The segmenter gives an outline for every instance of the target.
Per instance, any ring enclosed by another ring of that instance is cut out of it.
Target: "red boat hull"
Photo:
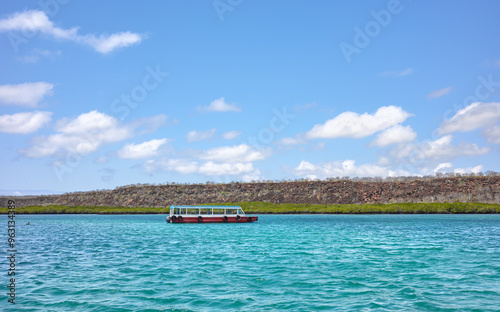
[[[258,220],[258,216],[252,216],[236,217],[232,216],[220,217],[214,217],[188,216],[190,217],[182,216],[181,218],[173,216],[170,221],[172,223],[249,223],[254,222]]]

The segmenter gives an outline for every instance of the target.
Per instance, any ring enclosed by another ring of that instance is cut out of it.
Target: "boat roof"
[[[195,206],[177,205],[173,205],[169,207],[172,208],[192,208],[196,209],[201,208],[207,208],[226,209],[230,208],[235,209],[241,209],[241,207],[239,206],[219,206],[203,205]]]

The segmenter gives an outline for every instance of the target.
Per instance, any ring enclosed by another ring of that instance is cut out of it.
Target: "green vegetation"
[[[156,208],[142,207],[118,207],[96,206],[72,206],[50,205],[45,206],[38,206],[16,207],[16,214],[165,214],[170,212],[169,207]],[[2,207],[0,210],[0,214],[7,214],[8,209]]]
[[[500,204],[470,203],[405,203],[383,204],[366,204],[328,205],[306,204],[276,204],[264,202],[239,202],[235,203],[226,203],[217,205],[237,205],[242,207],[247,214],[500,214]],[[47,206],[16,207],[16,214],[165,214],[169,213],[169,207],[156,208],[140,207],[115,207],[93,206],[62,206],[51,205]],[[0,214],[7,214],[8,208],[0,208]]]
[[[261,202],[250,202],[246,203],[234,203],[234,205],[241,205],[247,214],[493,214],[500,214],[500,204],[468,203],[405,203],[383,204],[357,204],[331,205],[309,204],[276,204]]]

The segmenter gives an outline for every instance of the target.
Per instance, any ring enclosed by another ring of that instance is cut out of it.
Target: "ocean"
[[[8,218],[4,215],[0,222],[5,228],[0,235],[2,246],[2,282],[4,286],[0,296],[0,310],[5,311],[273,311],[281,310],[300,311],[500,311],[500,215],[259,215],[259,222],[238,224],[167,224],[164,215],[16,215],[15,304],[9,302],[9,261],[7,227]]]

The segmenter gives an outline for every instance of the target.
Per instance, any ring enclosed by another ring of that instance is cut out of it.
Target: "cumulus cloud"
[[[221,176],[225,175],[254,177],[260,174],[259,170],[254,168],[252,163],[239,162],[237,163],[221,163],[210,161],[199,163],[201,162],[184,159],[166,159],[162,160],[149,160],[142,164],[147,173],[153,173],[159,170],[171,171],[183,174],[201,174],[207,176]]]
[[[78,27],[67,29],[60,28],[54,25],[45,12],[38,10],[29,10],[14,14],[4,19],[0,20],[0,32],[15,31],[21,31],[38,32],[59,39],[69,40],[87,45],[91,47],[98,52],[104,54],[109,53],[118,48],[125,47],[139,43],[144,39],[144,35],[128,32],[122,32],[109,35],[103,35],[97,36],[92,34],[82,35],[78,35]]]
[[[38,131],[42,127],[50,122],[52,114],[51,112],[42,112],[36,111],[34,112],[28,112],[18,113],[10,115],[0,115],[0,132],[15,134],[25,134],[32,133]]]
[[[451,92],[454,89],[451,87],[447,87],[442,89],[433,91],[426,96],[429,98],[436,98],[441,97]]]
[[[464,168],[460,168],[454,169],[454,173],[466,174],[467,173],[477,173],[482,172],[483,168],[483,166],[481,165],[477,165],[479,166]]]
[[[4,19],[0,20],[0,32],[13,31],[25,31],[33,32],[38,31],[45,34],[50,35],[58,39],[69,39],[74,38],[77,34],[78,28],[72,28],[67,30],[56,27],[49,19],[45,12],[37,10],[29,10],[18,13],[15,13]]]
[[[417,136],[416,132],[414,132],[410,125],[405,127],[401,125],[397,125],[383,131],[373,140],[372,145],[380,147],[398,143],[410,142],[415,140]]]
[[[210,139],[214,137],[216,133],[216,129],[210,129],[212,130],[204,131],[196,131],[194,130],[187,133],[185,137],[188,142],[192,142],[206,140]]]
[[[480,147],[475,144],[461,142],[456,145],[452,144],[453,136],[449,135],[446,135],[433,141],[428,141],[415,144],[402,144],[393,149],[390,153],[390,156],[395,159],[410,158],[414,161],[430,160],[441,161],[461,156],[474,156],[486,154],[490,151],[490,148]]]
[[[229,131],[224,133],[223,132],[222,136],[224,139],[229,140],[233,139],[237,137],[242,134],[240,131]]]
[[[493,125],[496,121],[500,119],[500,103],[485,103],[475,102],[460,110],[450,119],[443,122],[438,129],[438,133],[445,134],[455,132],[467,132],[479,128]]]
[[[496,126],[489,127],[483,130],[482,134],[487,138],[488,142],[495,144],[500,144],[500,126],[496,125]]]
[[[261,176],[260,171],[254,167],[253,162],[264,159],[270,155],[270,150],[259,150],[245,144],[234,146],[226,146],[214,148],[196,153],[193,157],[197,159],[171,159],[149,160],[144,163],[143,167],[147,173],[154,173],[160,170],[175,172],[181,174],[197,174],[207,176],[237,176],[246,181],[254,180]]]
[[[251,162],[261,160],[267,158],[271,153],[270,149],[258,149],[254,148],[249,145],[245,144],[233,146],[226,146],[214,148],[205,151],[199,155],[199,158],[204,160],[224,162],[229,162],[233,163],[238,162]]]
[[[210,161],[202,164],[199,168],[199,173],[209,176],[230,175],[239,175],[253,172],[255,169],[252,163],[217,163]]]
[[[231,111],[238,112],[242,111],[240,110],[242,109],[234,105],[226,103],[224,97],[222,97],[218,99],[213,101],[210,105],[204,107],[198,106],[197,108],[198,112],[226,112]]]
[[[154,173],[159,170],[172,171],[177,172],[181,174],[189,174],[198,172],[199,164],[195,161],[191,161],[184,159],[165,159],[163,160],[147,160],[143,165],[143,166],[147,173]]]
[[[336,138],[343,137],[360,138],[369,136],[375,133],[404,122],[411,114],[405,111],[401,107],[391,106],[382,106],[373,114],[364,113],[360,115],[354,112],[345,112],[330,120],[323,124],[316,124],[311,130],[306,133],[305,137],[309,139],[320,138]]]
[[[54,85],[46,82],[35,82],[33,83],[27,83],[12,85],[11,84],[5,85],[0,85],[0,102],[5,104],[14,105],[24,106],[29,107],[36,107],[39,103],[45,96],[50,95]]]
[[[423,148],[417,153],[423,158],[443,158],[461,156],[461,155],[468,156],[483,155],[491,150],[488,148],[483,148],[479,147],[475,144],[468,143],[462,142],[457,145],[453,145],[452,142],[453,137],[450,135],[446,135],[434,141],[424,143]]]
[[[445,163],[442,163],[437,166],[434,170],[434,174],[439,173],[450,172],[462,174],[471,173],[478,173],[482,171],[484,166],[480,165],[473,167],[463,168],[459,168],[453,169],[453,164],[449,162]]]
[[[309,161],[303,160],[293,171],[296,175],[314,179],[319,178],[324,179],[330,177],[341,177],[345,176],[356,177],[368,177],[381,176],[379,177],[396,176],[401,175],[402,172],[394,171],[382,166],[371,164],[367,164],[356,166],[355,161],[351,160],[327,162],[316,164],[310,163]]]
[[[105,130],[110,130],[112,129],[116,131],[118,123],[118,121],[113,117],[100,112],[94,110],[88,113],[84,113],[73,119],[67,118],[62,119],[57,122],[55,126],[56,130],[57,131],[64,134],[78,134],[87,133],[97,129],[104,131]],[[124,128],[120,131],[122,137],[127,135]]]
[[[449,169],[453,168],[453,167],[452,163],[448,162],[446,163],[442,163],[437,166],[434,170],[434,174],[435,173],[442,171],[447,171]]]
[[[103,145],[108,143],[121,141],[136,135],[143,126],[147,127],[149,131],[155,131],[153,125],[157,126],[161,125],[160,121],[165,120],[165,116],[161,115],[148,118],[144,118],[124,125],[113,117],[97,111],[90,111],[92,112],[82,114],[75,118],[71,119],[66,118],[58,121],[55,126],[56,133],[48,136],[42,136],[34,138],[32,146],[20,152],[26,156],[33,158],[37,157],[52,156],[62,151],[85,155],[94,152]]]
[[[160,147],[168,142],[168,139],[164,138],[165,139],[155,139],[138,144],[126,144],[122,149],[118,151],[118,155],[120,158],[133,159],[149,158],[157,155]]]

